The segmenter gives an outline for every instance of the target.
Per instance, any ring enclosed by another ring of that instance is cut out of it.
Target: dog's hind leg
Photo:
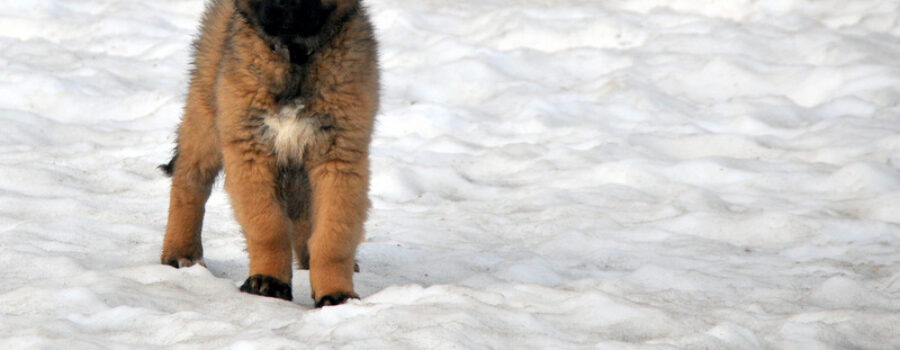
[[[305,270],[309,270],[309,258],[308,241],[311,234],[310,209],[310,186],[307,172],[301,165],[289,166],[280,166],[279,173],[280,190],[279,193],[284,205],[286,211],[293,223],[293,228],[291,236],[291,240],[294,253],[299,268]]]
[[[218,135],[213,126],[213,113],[196,98],[189,99],[184,118],[179,128],[176,155],[164,169],[172,176],[172,181],[168,219],[161,257],[161,262],[176,268],[190,266],[196,263],[203,263],[203,250],[201,240],[201,231],[206,202],[209,196],[215,178],[222,167],[222,158],[219,146]]]

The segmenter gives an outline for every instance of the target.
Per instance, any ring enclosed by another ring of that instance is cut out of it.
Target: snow
[[[355,278],[362,299],[343,306],[313,310],[306,271],[294,274],[294,303],[238,293],[248,269],[244,243],[220,185],[207,205],[204,238],[207,265],[177,270],[157,263],[166,219],[169,181],[154,167],[168,159],[186,90],[190,43],[204,6],[201,0],[19,0],[0,2],[0,272],[0,348],[377,349],[900,349],[900,3],[891,0],[589,1],[583,0],[367,1],[382,46],[383,102],[372,150],[371,217],[358,256],[362,270]]]

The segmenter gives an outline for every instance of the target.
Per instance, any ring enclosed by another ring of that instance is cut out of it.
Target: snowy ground
[[[372,210],[356,280],[362,299],[341,307],[312,310],[306,272],[294,275],[295,303],[240,294],[236,287],[248,273],[243,241],[220,187],[209,202],[204,237],[208,266],[179,270],[157,264],[166,216],[169,181],[154,166],[167,160],[184,97],[190,42],[203,7],[202,0],[0,0],[0,293],[0,349],[182,348],[461,349],[899,349],[900,338],[900,1],[734,0],[484,0],[480,1],[368,0],[382,46],[384,101],[373,146]]]

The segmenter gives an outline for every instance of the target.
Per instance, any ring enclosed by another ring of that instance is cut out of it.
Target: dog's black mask
[[[259,24],[267,35],[284,39],[294,38],[298,36],[305,37],[313,36],[319,32],[333,10],[333,6],[326,7],[320,0],[263,0],[252,2],[251,6],[258,20]]]

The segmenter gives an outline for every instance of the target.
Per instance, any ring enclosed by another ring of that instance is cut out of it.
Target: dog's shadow
[[[356,291],[363,299],[392,286],[418,285],[426,288],[433,285],[457,283],[484,271],[470,267],[471,263],[464,252],[454,252],[443,249],[439,252],[430,251],[425,247],[406,247],[403,243],[384,241],[369,241],[360,245],[357,256],[360,271],[354,275],[354,283]],[[235,285],[235,292],[248,276],[248,261],[246,256],[221,258],[212,254],[205,259],[207,269],[216,277],[231,280]],[[294,303],[312,307],[313,301],[309,296],[310,291],[308,271],[298,269],[295,265],[292,283]]]

